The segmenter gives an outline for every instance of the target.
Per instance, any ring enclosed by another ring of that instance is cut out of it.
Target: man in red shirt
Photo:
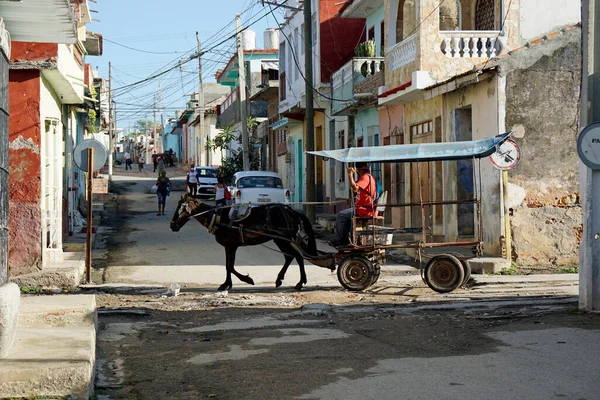
[[[367,163],[357,163],[356,168],[347,168],[350,186],[356,195],[355,200],[355,209],[351,208],[340,211],[336,217],[336,235],[335,240],[330,242],[330,245],[337,247],[343,247],[350,243],[349,237],[353,214],[362,217],[372,216],[374,212],[374,203],[377,191],[375,178],[369,172],[369,167]],[[358,171],[358,179],[356,182],[353,175]]]

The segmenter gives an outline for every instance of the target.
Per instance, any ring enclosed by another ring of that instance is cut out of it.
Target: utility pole
[[[108,168],[109,180],[112,181],[113,177],[113,159],[114,149],[113,128],[112,105],[112,90],[111,92],[112,84],[111,63],[109,60],[109,71],[108,94],[108,103],[109,125],[108,129],[109,131],[109,143],[108,164]]]
[[[582,195],[583,231],[579,257],[579,308],[588,311],[600,311],[600,170],[593,170],[580,161],[579,171],[580,181],[580,191]],[[582,81],[582,89],[580,105],[580,127],[582,128],[594,122],[600,121],[600,0],[587,0],[582,2],[582,48],[583,52],[581,77]]]
[[[305,151],[310,151],[314,150],[314,127],[313,74],[313,56],[312,7],[311,0],[304,1],[304,24],[305,30],[304,34],[305,54],[305,76],[306,120],[305,143]],[[315,181],[315,156],[308,156],[306,159],[306,201],[310,203],[314,202],[316,198]],[[309,203],[306,207],[306,214],[311,223],[315,223],[315,206]]]
[[[145,129],[145,147],[146,159],[148,159],[149,153],[149,143],[148,124],[148,116],[146,113],[145,117],[145,121],[144,125]]]
[[[203,71],[202,67],[201,42],[198,36],[198,32],[196,32],[198,57],[199,69],[199,75],[198,98],[198,108],[200,115],[199,131],[200,133],[200,143],[203,143],[204,135],[204,102],[203,79],[202,75]],[[199,155],[196,159],[197,166],[201,159]],[[207,160],[205,160],[204,165],[208,165]],[[198,142],[195,147],[198,151]]]
[[[157,148],[158,138],[158,133],[156,127],[156,93],[154,96],[154,101],[153,118],[153,122],[154,142],[154,146],[155,150]],[[151,153],[147,159],[146,157],[146,162],[150,162],[149,161],[152,156],[152,154]]]
[[[250,170],[249,159],[249,144],[246,118],[246,88],[245,71],[244,54],[241,25],[241,18],[240,14],[236,14],[237,39],[237,52],[239,77],[238,82],[239,92],[240,112],[242,136],[243,165],[243,169],[246,171]]]

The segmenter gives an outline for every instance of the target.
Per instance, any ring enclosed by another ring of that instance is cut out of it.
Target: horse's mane
[[[304,228],[305,233],[307,234],[309,239],[307,253],[311,255],[316,256],[318,252],[317,251],[316,241],[314,232],[312,224],[308,218],[305,214],[299,212],[288,205],[282,205],[282,209],[300,219]]]

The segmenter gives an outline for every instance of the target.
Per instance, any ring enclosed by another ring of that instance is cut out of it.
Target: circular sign
[[[577,149],[579,157],[584,164],[593,170],[600,170],[600,122],[595,122],[585,127],[580,134],[577,140]]]
[[[76,166],[83,171],[88,171],[88,148],[93,148],[93,170],[98,170],[102,168],[106,161],[108,154],[106,149],[102,143],[93,139],[87,139],[78,144],[73,151],[73,159]]]
[[[495,168],[502,170],[508,170],[513,168],[517,165],[520,160],[521,154],[519,145],[512,139],[508,139],[496,149],[496,152],[489,156],[490,161]]]

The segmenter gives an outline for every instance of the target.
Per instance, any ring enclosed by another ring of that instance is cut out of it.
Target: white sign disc
[[[501,145],[497,148],[496,152],[489,156],[490,161],[495,168],[502,170],[508,170],[514,168],[518,163],[520,161],[521,153],[519,145],[513,139],[508,139]]]
[[[593,170],[600,170],[600,122],[595,122],[585,127],[580,134],[577,141],[577,150],[580,158],[584,164]]]
[[[102,143],[94,139],[87,139],[79,143],[75,148],[73,152],[73,159],[76,166],[83,171],[87,171],[88,166],[87,159],[87,149],[91,147],[94,151],[93,158],[93,170],[98,170],[102,168],[106,161],[108,154],[107,150]]]

